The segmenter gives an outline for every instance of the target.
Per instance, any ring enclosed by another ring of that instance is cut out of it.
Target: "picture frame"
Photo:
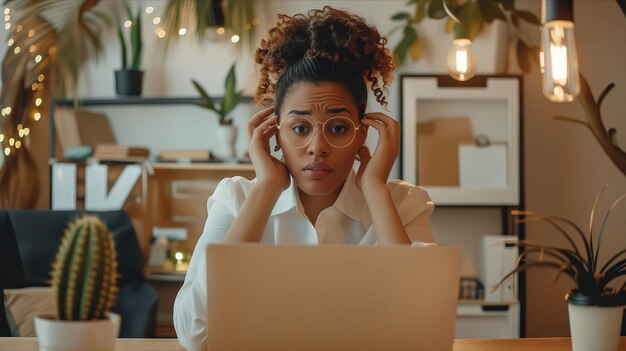
[[[521,164],[520,152],[521,136],[521,76],[477,76],[465,82],[459,82],[448,76],[436,75],[401,75],[400,80],[400,121],[402,128],[401,136],[400,171],[402,179],[423,187],[437,206],[518,206],[521,200],[520,184]]]

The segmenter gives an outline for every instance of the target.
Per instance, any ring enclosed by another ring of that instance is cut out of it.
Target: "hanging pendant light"
[[[573,0],[543,0],[542,7],[543,24],[542,29],[543,72],[543,93],[550,100],[554,102],[572,102],[580,91],[580,85],[577,53],[574,33],[573,10]]]

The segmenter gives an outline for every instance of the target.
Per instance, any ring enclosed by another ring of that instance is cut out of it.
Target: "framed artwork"
[[[520,165],[521,78],[517,76],[477,76],[466,82],[456,81],[447,76],[404,75],[400,77],[402,141],[400,166],[402,179],[424,187],[428,192],[436,205],[445,206],[515,206],[520,204]]]

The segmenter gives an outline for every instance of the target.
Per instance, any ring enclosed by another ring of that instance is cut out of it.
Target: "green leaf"
[[[131,28],[131,39],[132,57],[132,61],[131,68],[135,70],[139,70],[141,62],[142,50],[141,27],[141,13],[140,10],[134,20],[134,22]]]
[[[423,45],[422,41],[418,38],[416,38],[416,39],[410,47],[409,50],[410,55],[412,60],[414,61],[418,61],[421,57],[423,53]]]
[[[192,78],[192,82],[194,86],[198,92],[200,94],[203,101],[202,102],[199,106],[206,108],[213,111],[217,113],[218,112],[215,107],[212,99],[200,83],[193,79]]]
[[[404,35],[400,42],[393,51],[394,57],[399,65],[403,64],[407,53],[410,47],[417,38],[417,33],[413,27],[409,23],[404,29],[403,33]]]
[[[479,0],[479,5],[483,18],[487,23],[491,23],[494,19],[499,19],[506,22],[506,17],[504,13],[498,4],[495,0]]]
[[[410,14],[406,12],[395,13],[391,18],[393,20],[410,20],[411,18]]]
[[[420,23],[423,19],[425,15],[426,9],[426,2],[424,1],[420,1],[419,3],[418,1],[416,8],[414,18],[415,23]]]
[[[126,69],[127,67],[127,52],[125,40],[123,32],[120,26],[118,24],[118,37],[120,42],[121,50],[121,61],[122,69]]]
[[[428,4],[427,9],[426,7],[426,12],[429,18],[436,19],[441,19],[447,16],[443,4],[443,0],[431,0]]]
[[[456,23],[453,28],[454,39],[462,38],[466,38],[472,40],[479,34],[482,29],[483,23],[483,19],[480,10],[479,5],[475,2],[468,2],[462,9],[460,13],[460,17],[461,23]]]
[[[532,24],[541,25],[541,22],[539,18],[534,14],[530,12],[521,10],[516,10],[518,11],[514,11],[514,12],[517,16],[525,21],[532,23]]]
[[[236,98],[236,91],[235,93],[236,85],[236,81],[235,64],[233,63],[230,68],[225,80],[224,97],[222,105],[221,117],[222,121],[226,115],[235,107],[237,103]]]

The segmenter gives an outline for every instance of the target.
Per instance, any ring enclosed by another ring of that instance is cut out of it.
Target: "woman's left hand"
[[[357,173],[356,182],[356,187],[363,191],[369,186],[386,184],[395,160],[399,153],[400,149],[400,126],[399,122],[382,113],[367,113],[361,121],[362,124],[375,128],[378,131],[379,137],[375,150],[372,156],[365,145],[359,149],[358,154],[361,163]]]

